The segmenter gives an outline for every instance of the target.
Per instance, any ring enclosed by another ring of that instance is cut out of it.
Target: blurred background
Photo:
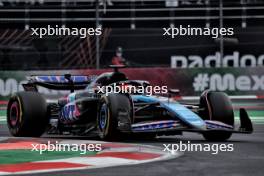
[[[198,101],[197,97],[206,89],[227,92],[231,97],[236,109],[242,106],[252,110],[252,116],[264,124],[264,74],[264,0],[121,0],[0,0],[0,100],[0,104],[5,105],[1,108],[5,110],[6,101],[11,94],[21,89],[21,85],[29,74],[61,74],[66,73],[96,75],[107,70],[109,64],[127,64],[129,68],[123,70],[132,79],[145,79],[156,85],[166,85],[170,88],[177,88],[181,89],[181,96],[177,98],[183,101]],[[93,28],[100,27],[104,30],[101,36],[89,36],[82,38],[75,36],[45,36],[41,39],[37,36],[32,36],[30,28],[47,27],[48,25],[55,26],[86,28]],[[191,27],[212,28],[217,27],[234,28],[234,36],[220,36],[215,39],[210,36],[178,36],[173,39],[163,35],[163,28],[175,27],[191,25]]]
[[[116,53],[118,47],[122,48],[122,55],[129,63],[131,67],[171,67],[172,57],[183,56],[188,57],[193,55],[198,56],[204,59],[208,56],[215,55],[218,51],[222,56],[229,55],[240,58],[245,55],[252,55],[257,59],[262,56],[259,65],[263,66],[264,61],[263,57],[264,35],[264,0],[230,0],[226,1],[222,0],[0,0],[0,62],[2,70],[15,70],[19,69],[28,70],[48,69],[99,68],[107,67],[111,62]],[[31,31],[27,30],[33,27],[47,27],[47,25],[55,26],[56,24],[60,26],[71,27],[103,27],[103,33],[100,37],[98,42],[96,42],[96,37],[92,36],[82,39],[78,37],[64,36],[47,36],[40,40],[37,36],[31,36]],[[228,38],[220,37],[216,39],[206,36],[183,36],[172,39],[163,36],[163,27],[178,27],[179,25],[195,27],[230,27],[234,28],[234,35]],[[246,65],[251,65],[251,59],[247,59]],[[232,59],[229,64],[233,66]],[[210,64],[213,68],[214,63]]]

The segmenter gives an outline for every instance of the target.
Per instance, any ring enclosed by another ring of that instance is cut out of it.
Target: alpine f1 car
[[[172,95],[178,92],[175,90],[171,90],[165,95],[155,95],[151,96],[140,93],[111,93],[107,95],[98,91],[98,86],[126,85],[141,86],[149,85],[148,81],[134,80],[129,80],[124,73],[120,72],[116,66],[115,71],[102,74],[95,79],[90,81],[87,76],[73,76],[68,74],[61,76],[31,76],[26,84],[23,85],[24,91],[18,92],[11,97],[8,104],[7,113],[7,122],[10,132],[13,136],[24,137],[38,137],[46,132],[53,134],[96,135],[105,140],[110,140],[121,139],[120,136],[127,136],[135,134],[144,134],[144,136],[153,137],[157,135],[171,135],[180,134],[185,131],[201,133],[206,140],[215,140],[219,141],[229,139],[233,133],[252,133],[253,129],[251,121],[245,109],[240,109],[240,127],[236,128],[234,124],[234,114],[231,102],[226,94],[222,92],[206,91],[200,96],[200,102],[196,104],[182,104],[174,100]],[[69,90],[68,95],[57,99],[47,97],[38,92],[40,86],[50,89],[61,90]]]

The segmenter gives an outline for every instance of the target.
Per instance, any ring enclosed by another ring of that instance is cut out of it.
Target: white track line
[[[132,164],[136,161],[134,160],[121,158],[111,157],[96,157],[90,156],[92,157],[76,157],[65,159],[45,160],[47,161],[37,161],[42,163],[45,162],[49,163],[58,162],[64,162],[77,164],[81,164],[95,166],[107,167],[112,166],[127,164]]]
[[[6,116],[0,116],[0,121],[6,121]]]
[[[259,99],[259,97],[255,95],[241,95],[237,96],[229,96],[229,98],[234,100],[239,99]],[[184,100],[199,100],[200,98],[200,96],[180,96],[179,99]]]

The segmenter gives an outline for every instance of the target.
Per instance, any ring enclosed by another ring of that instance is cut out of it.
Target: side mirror
[[[169,89],[168,92],[168,103],[170,102],[170,98],[172,97],[173,94],[175,96],[180,94],[180,90],[178,89]]]
[[[169,94],[178,95],[179,95],[180,91],[179,89],[169,89],[168,93],[169,91]]]

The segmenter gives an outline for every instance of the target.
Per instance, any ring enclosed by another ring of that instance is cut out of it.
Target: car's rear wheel
[[[122,116],[122,118],[131,118],[131,111],[132,111],[130,102],[129,98],[125,95],[121,94],[110,94],[107,96],[103,96],[100,101],[97,119],[97,126],[99,133],[100,138],[106,140],[115,140],[120,139],[122,134],[121,133],[118,129],[118,117]]]
[[[10,133],[14,136],[21,137],[38,137],[40,136],[44,133],[48,123],[47,107],[45,99],[38,93],[36,92],[18,92],[9,99],[7,110],[7,122]]]
[[[233,126],[234,126],[234,116],[232,104],[226,93],[221,92],[205,91],[201,96],[200,101],[200,105],[204,110],[200,112],[200,116],[205,120],[210,120],[222,122],[228,125]],[[222,141],[226,140],[230,138],[232,134],[232,132],[226,131],[209,131],[204,133],[203,134],[203,135],[206,140],[215,141]]]

